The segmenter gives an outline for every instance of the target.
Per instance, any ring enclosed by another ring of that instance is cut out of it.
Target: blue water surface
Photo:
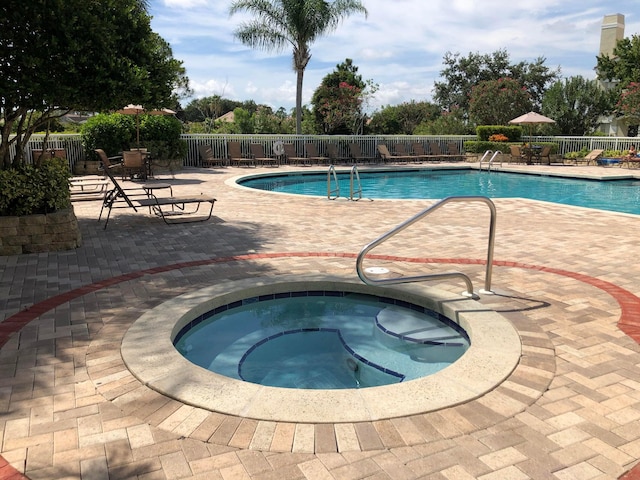
[[[591,180],[551,176],[470,170],[440,170],[416,169],[411,170],[360,172],[363,198],[384,199],[440,199],[451,196],[481,195],[491,198],[509,198],[518,197],[576,206],[634,214],[640,214],[640,180]],[[270,191],[306,195],[327,196],[327,173],[295,174],[275,174],[243,180],[239,183],[247,187]],[[350,189],[349,173],[339,173],[338,178],[342,197],[348,197]]]
[[[228,377],[265,385],[284,388],[329,389],[358,388],[385,385],[418,378],[435,373],[457,360],[470,347],[467,335],[448,325],[436,314],[389,303],[368,295],[346,294],[342,296],[304,296],[245,302],[241,305],[210,316],[184,333],[175,343],[175,347],[192,363]]]

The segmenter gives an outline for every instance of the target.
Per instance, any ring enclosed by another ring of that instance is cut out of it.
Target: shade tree
[[[581,76],[574,76],[555,82],[544,94],[542,106],[542,113],[556,121],[555,130],[560,135],[587,135],[593,133],[598,126],[600,117],[608,114],[613,110],[614,96],[609,92],[600,87],[596,80],[588,80]]]
[[[517,80],[510,78],[500,78],[496,80],[486,80],[472,87],[469,105],[469,120],[476,125],[505,125],[510,120],[533,109],[531,95]]]
[[[365,117],[363,108],[368,98],[377,90],[377,86],[370,81],[365,81],[358,72],[358,67],[354,65],[352,59],[347,58],[343,63],[336,65],[335,70],[324,77],[313,95],[311,100],[314,123],[317,133],[324,134],[357,134],[362,133]]]
[[[559,79],[560,68],[552,69],[545,65],[546,59],[538,56],[533,62],[522,61],[518,63],[512,63],[509,53],[504,49],[500,49],[490,54],[470,53],[465,57],[458,53],[446,52],[443,61],[444,67],[440,73],[441,80],[434,82],[434,100],[440,106],[442,110],[451,112],[454,108],[458,108],[466,118],[469,112],[471,93],[472,88],[484,81],[497,80],[501,78],[511,78],[527,89],[530,95],[533,109],[539,110],[544,92],[549,85]]]
[[[188,80],[181,63],[173,58],[170,46],[150,28],[150,16],[146,12],[146,2],[137,0],[103,0],[99,1],[75,0],[6,0],[0,4],[0,112],[0,169],[20,165],[23,160],[23,153],[31,135],[52,119],[63,115],[70,110],[87,111],[101,111],[114,110],[130,103],[140,103],[151,109],[175,104],[175,93],[188,90]],[[11,137],[12,129],[17,135]]]

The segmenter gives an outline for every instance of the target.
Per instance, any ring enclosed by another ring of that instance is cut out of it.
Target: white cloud
[[[303,100],[307,104],[322,79],[346,58],[352,58],[362,77],[381,85],[372,105],[394,104],[412,100],[429,100],[434,81],[438,79],[444,54],[448,51],[466,55],[470,52],[491,53],[499,49],[506,49],[513,62],[534,60],[541,55],[551,69],[561,65],[563,76],[580,75],[593,78],[593,68],[598,51],[602,17],[610,12],[610,5],[596,0],[584,0],[579,3],[560,0],[523,0],[507,3],[502,0],[392,0],[362,0],[369,12],[367,20],[361,15],[350,16],[336,30],[317,40],[311,47],[312,58],[305,72]],[[153,29],[171,43],[175,57],[183,61],[197,96],[217,94],[240,100],[249,100],[289,109],[295,104],[295,73],[291,68],[291,51],[277,53],[252,50],[233,38],[233,31],[245,16],[228,16],[229,2],[214,0],[163,0],[151,5]],[[619,0],[614,9],[626,15],[626,36],[639,32],[636,0]]]

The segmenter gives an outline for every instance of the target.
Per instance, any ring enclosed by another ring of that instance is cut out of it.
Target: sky
[[[540,56],[546,59],[545,65],[552,69],[560,66],[562,78],[580,75],[588,79],[595,78],[594,68],[599,49],[602,22],[605,15],[619,13],[625,15],[625,37],[640,33],[640,18],[637,0],[620,0],[613,2],[580,0],[361,0],[369,15],[354,14],[343,21],[336,30],[316,40],[310,47],[312,56],[304,74],[303,103],[309,105],[313,93],[325,76],[335,70],[336,65],[350,57],[364,80],[370,80],[380,87],[368,104],[369,111],[410,101],[432,101],[434,82],[441,81],[442,60],[447,51],[467,57],[469,53],[490,54],[503,48],[509,53],[512,63],[533,62]],[[227,13],[232,0],[151,0],[149,12],[152,16],[152,28],[171,45],[174,58],[183,62],[195,98],[216,95],[238,101],[250,100],[276,108],[284,107],[288,111],[295,106],[296,77],[292,65],[292,49],[276,52],[250,49],[234,37],[234,32],[242,22],[250,18],[243,13],[231,17]]]

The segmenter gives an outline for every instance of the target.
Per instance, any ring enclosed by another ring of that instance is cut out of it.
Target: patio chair
[[[549,165],[551,164],[551,160],[550,156],[551,152],[551,146],[547,145],[542,147],[542,149],[536,158],[540,163]],[[546,162],[544,162],[544,159],[546,159]]]
[[[305,149],[306,155],[310,162],[320,164],[328,164],[330,160],[328,157],[323,156],[319,155],[315,143],[305,143]]]
[[[241,143],[237,141],[227,141],[227,154],[230,166],[234,164],[241,165],[255,165],[253,158],[249,158],[242,156]]]
[[[339,146],[334,143],[328,143],[326,147],[328,157],[331,164],[342,163],[347,162],[350,158],[343,155],[339,152]]]
[[[310,165],[310,160],[307,158],[298,156],[295,146],[292,142],[283,144],[284,149],[284,153],[286,160],[289,164],[297,164]]]
[[[358,163],[365,162],[370,163],[375,161],[375,158],[367,156],[362,153],[360,145],[356,143],[350,143],[349,148],[351,159],[354,163]]]
[[[266,156],[263,144],[255,143],[250,144],[250,149],[251,155],[255,164],[261,163],[262,165],[269,164],[273,165],[278,166],[278,159]]]
[[[146,151],[138,149],[136,150],[123,151],[122,154],[123,161],[122,166],[122,179],[125,179],[127,176],[132,179],[136,178],[147,179],[148,174],[147,155]]]
[[[100,222],[104,209],[107,213],[104,229],[106,229],[110,218],[111,212],[114,208],[131,208],[137,213],[139,207],[148,207],[150,212],[163,219],[165,224],[206,221],[210,219],[216,199],[207,195],[191,196],[173,196],[162,198],[153,194],[153,184],[149,184],[145,190],[145,184],[135,188],[126,189],[122,188],[106,164],[102,162],[102,168],[113,185],[113,189],[107,192],[104,197],[98,220]],[[202,203],[209,203],[210,207],[208,213],[197,215]],[[125,205],[115,205],[121,201]],[[101,159],[103,156],[96,150]],[[190,205],[190,210],[187,210],[187,205]]]
[[[122,164],[123,160],[122,155],[108,157],[106,153],[103,149],[94,149],[99,158],[100,163],[102,168],[108,168],[113,171],[120,168]]]
[[[214,155],[212,145],[198,145],[198,149],[201,160],[201,164],[205,167],[216,166],[226,166],[227,160],[223,158],[218,158]]]
[[[526,158],[522,151],[521,147],[518,145],[510,145],[510,163],[524,163],[526,162]]]
[[[378,152],[383,162],[408,162],[412,157],[405,155],[392,155],[389,151],[387,146],[383,144],[378,144],[377,147]]]

